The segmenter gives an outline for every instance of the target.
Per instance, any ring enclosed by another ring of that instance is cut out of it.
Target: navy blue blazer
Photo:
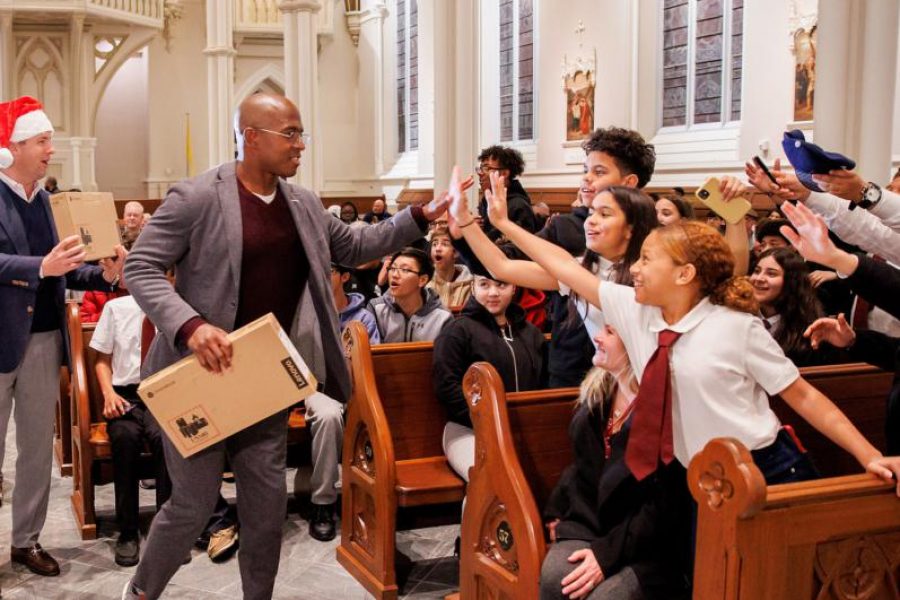
[[[0,341],[0,373],[8,373],[16,369],[22,360],[29,339],[37,290],[40,281],[39,272],[43,256],[29,256],[29,249],[24,225],[13,202],[21,201],[4,182],[0,181]],[[61,325],[65,323],[65,291],[67,287],[76,290],[93,290],[110,291],[114,288],[102,278],[102,270],[99,266],[84,265],[58,279],[55,297]],[[48,193],[42,189],[33,201],[41,204],[44,208],[48,219],[53,223]],[[64,325],[62,331],[66,364],[68,364],[68,335]],[[53,244],[58,244],[56,229],[52,226]]]

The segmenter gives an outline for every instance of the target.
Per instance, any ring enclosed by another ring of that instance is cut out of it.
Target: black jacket
[[[549,350],[548,370],[550,387],[578,387],[590,367],[594,349],[589,335],[581,322],[570,322],[568,318],[568,298],[551,291],[548,295],[549,306],[548,316],[551,321],[551,338]],[[565,249],[574,256],[581,256],[585,250],[584,224],[590,211],[584,207],[577,207],[571,213],[554,217],[549,225],[535,235]],[[473,275],[491,276],[480,262],[463,238],[452,242],[462,261],[468,265]],[[512,244],[506,244],[501,247],[510,259],[531,260]]]
[[[521,227],[532,233],[537,232],[537,225],[530,198],[522,185],[516,178],[508,182],[507,193],[507,210],[509,219]],[[502,236],[502,233],[492,226],[488,217],[487,202],[483,197],[479,202],[478,211],[483,220],[482,227],[484,231],[493,242]]]
[[[864,255],[859,255],[859,263],[857,269],[846,280],[854,292],[865,299],[871,304],[889,313],[896,318],[900,319],[900,270],[883,261],[879,261]]]
[[[612,453],[606,460],[602,432],[606,425],[597,414],[583,406],[578,408],[570,424],[569,431],[576,461],[566,469],[548,501],[544,514],[548,520],[561,519],[556,528],[557,540],[574,539],[588,541],[605,577],[611,577],[628,565],[634,570],[646,599],[690,598],[690,580],[692,564],[692,500],[687,486],[685,469],[676,460],[638,483],[623,462],[631,420],[611,439]]]
[[[525,391],[543,388],[544,348],[544,336],[536,327],[525,320],[524,309],[512,303],[505,312],[512,331],[512,341],[506,340],[492,315],[472,297],[465,306],[459,318],[448,324],[435,341],[433,357],[433,379],[436,397],[445,406],[449,420],[468,427],[472,427],[467,404],[462,389],[462,379],[469,366],[478,361],[487,361],[496,368],[502,379],[506,392]]]

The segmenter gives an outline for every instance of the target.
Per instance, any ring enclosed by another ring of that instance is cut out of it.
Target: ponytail
[[[715,288],[710,291],[709,296],[711,303],[724,306],[740,312],[746,312],[755,315],[759,313],[759,305],[755,298],[752,285],[750,283],[748,278],[743,276],[737,277],[733,276],[718,283]]]

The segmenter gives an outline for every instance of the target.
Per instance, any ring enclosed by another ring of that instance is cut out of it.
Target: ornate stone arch
[[[274,64],[270,63],[260,68],[252,74],[235,90],[234,97],[235,104],[234,109],[245,99],[250,95],[260,90],[284,94],[285,80],[283,70]]]
[[[109,55],[104,57],[106,63],[96,72],[90,91],[90,136],[94,134],[96,119],[96,112],[106,88],[120,67],[136,52],[148,45],[160,32],[154,29],[133,31],[122,38]],[[111,37],[104,34],[97,34],[96,39]]]
[[[56,129],[66,131],[68,122],[68,74],[63,54],[65,42],[62,36],[52,35],[36,35],[27,39],[23,38],[18,39],[15,68],[16,95],[31,95],[40,98]]]

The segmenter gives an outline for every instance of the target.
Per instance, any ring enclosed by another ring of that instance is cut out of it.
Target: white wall
[[[145,183],[149,159],[148,94],[148,54],[146,49],[132,56],[118,70],[108,85],[98,107],[95,125],[95,134],[97,139],[96,154],[96,179],[99,190],[113,193],[117,199],[145,198]]]
[[[208,168],[208,134],[207,59],[203,53],[205,42],[205,12],[202,0],[182,0],[184,17],[173,24],[172,52],[166,50],[164,41],[159,37],[149,45],[149,115],[150,141],[148,183],[148,198],[162,197],[169,182],[178,181],[186,176],[185,139],[186,114],[190,114],[193,153],[195,172],[199,173]]]

